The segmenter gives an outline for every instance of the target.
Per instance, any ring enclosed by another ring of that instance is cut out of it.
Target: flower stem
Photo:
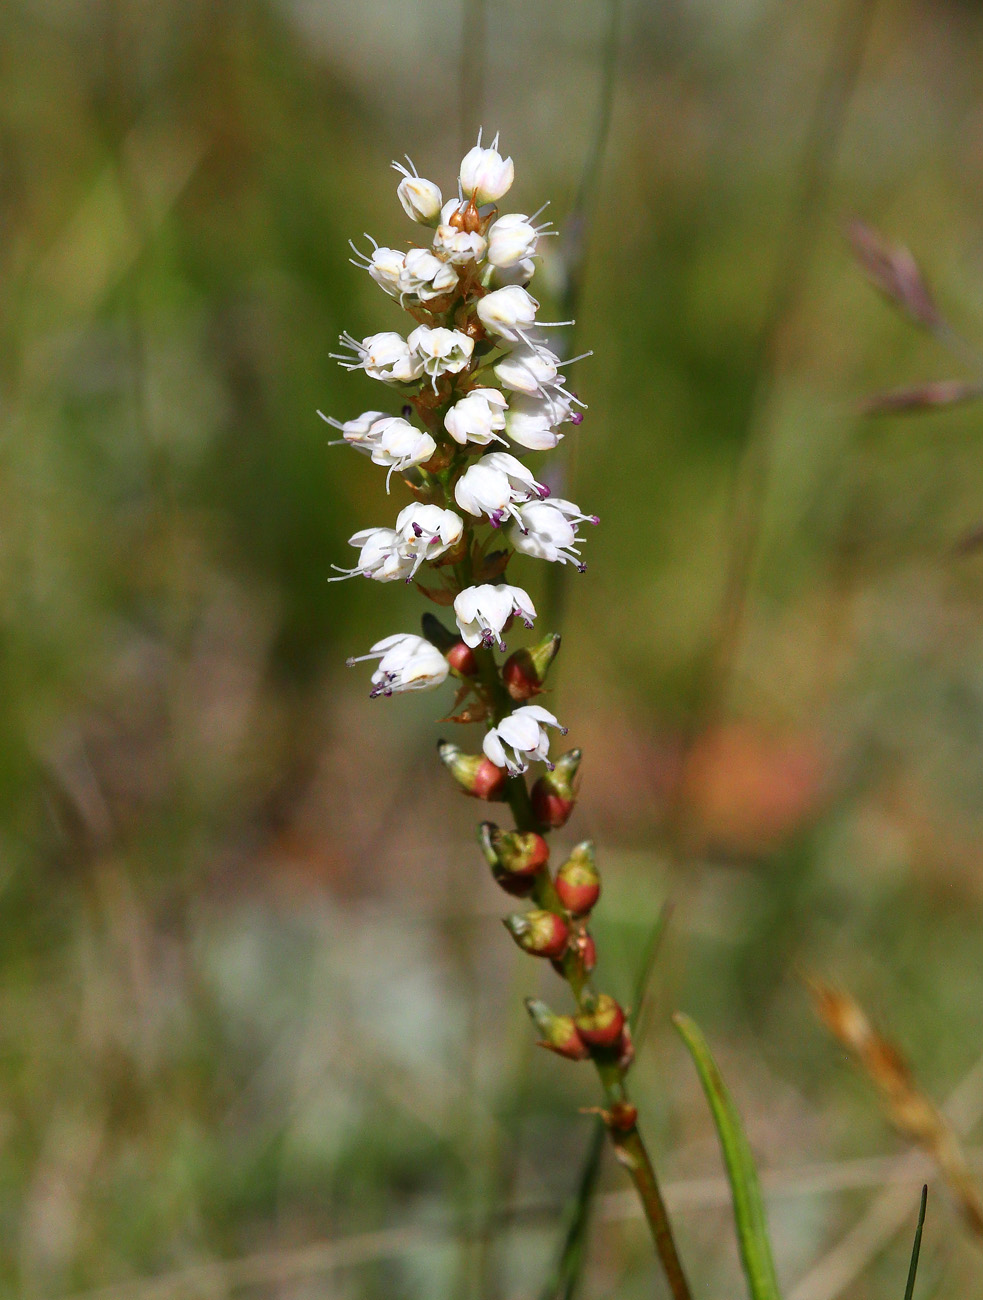
[[[615,1062],[594,1059],[609,1111],[602,1112],[618,1160],[625,1167],[635,1186],[674,1300],[692,1300],[651,1158],[635,1123],[619,1127],[615,1120],[627,1114],[630,1106],[622,1068]],[[510,712],[511,704],[492,650],[481,647],[474,652],[481,682],[487,694],[496,724]],[[525,778],[520,775],[506,782],[506,797],[518,831],[544,831],[536,820]],[[570,952],[556,968],[570,986],[579,1011],[591,1010],[596,1003],[596,996],[580,959]],[[545,866],[537,876],[532,896],[538,906],[555,912],[562,910],[549,870]]]
[[[666,1208],[649,1154],[637,1127],[633,1127],[625,1134],[608,1127],[617,1159],[627,1170],[635,1186],[651,1231],[654,1242],[674,1300],[690,1300],[691,1295],[674,1240]]]

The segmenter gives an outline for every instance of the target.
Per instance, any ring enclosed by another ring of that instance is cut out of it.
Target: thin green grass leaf
[[[693,1059],[717,1128],[731,1190],[738,1238],[751,1300],[779,1300],[780,1294],[772,1256],[757,1172],[740,1118],[700,1029],[688,1016],[677,1013],[672,1019]]]
[[[926,1213],[928,1188],[926,1183],[922,1188],[920,1207],[913,1244],[904,1300],[912,1300],[919,1258],[923,1227]]]

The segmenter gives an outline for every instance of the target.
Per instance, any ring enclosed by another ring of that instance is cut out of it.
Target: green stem
[[[608,1128],[617,1158],[630,1175],[640,1199],[674,1300],[691,1300],[691,1295],[674,1240],[666,1208],[649,1154],[636,1126],[624,1134]]]

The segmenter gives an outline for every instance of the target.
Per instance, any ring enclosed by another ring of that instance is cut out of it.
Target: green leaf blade
[[[780,1300],[780,1293],[767,1231],[767,1224],[755,1164],[740,1118],[704,1037],[696,1023],[688,1016],[678,1012],[672,1020],[692,1058],[709,1104],[718,1133],[731,1190],[739,1245],[751,1300]]]

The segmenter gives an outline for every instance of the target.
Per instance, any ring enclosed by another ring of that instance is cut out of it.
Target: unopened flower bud
[[[497,133],[490,149],[481,147],[481,132],[479,132],[477,145],[466,154],[461,164],[459,179],[462,193],[473,198],[478,205],[496,201],[508,191],[514,179],[514,169],[511,157],[503,160],[497,150],[498,138]]]
[[[403,176],[397,187],[397,195],[401,205],[409,218],[418,223],[431,226],[436,225],[440,216],[442,201],[441,191],[435,183],[419,176],[411,160],[407,156],[408,168],[397,162],[392,163],[393,168]]]
[[[594,846],[592,840],[585,840],[574,848],[569,859],[559,869],[555,882],[557,892],[565,908],[576,918],[588,915],[596,903],[600,893],[600,879],[595,863]]]
[[[531,790],[531,797],[534,814],[541,826],[553,829],[562,827],[571,816],[576,800],[574,785],[582,754],[581,749],[570,750],[558,759],[553,770],[546,773],[536,781]]]
[[[561,638],[558,632],[550,635],[533,647],[516,650],[505,662],[502,672],[503,680],[510,697],[519,701],[529,699],[541,692],[546,675],[560,647]]]
[[[591,1047],[609,1049],[620,1045],[625,1024],[625,1014],[615,999],[604,993],[597,997],[593,1010],[582,1012],[575,1017],[575,1024],[582,1039]]]
[[[524,914],[517,914],[504,918],[503,922],[518,945],[528,954],[557,960],[562,956],[567,947],[569,932],[566,922],[557,914],[544,910],[534,910]]]
[[[488,801],[501,801],[504,797],[506,773],[494,765],[483,755],[464,754],[457,745],[441,740],[438,744],[438,756],[467,795]]]
[[[527,997],[525,1004],[528,1012],[542,1038],[539,1041],[539,1045],[569,1059],[582,1060],[589,1056],[589,1050],[579,1034],[571,1016],[555,1014],[544,1002]]]

